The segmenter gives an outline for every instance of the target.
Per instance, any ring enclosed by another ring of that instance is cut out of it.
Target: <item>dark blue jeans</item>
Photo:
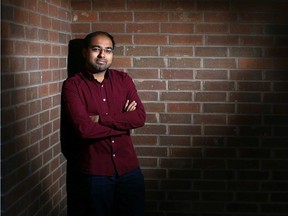
[[[145,216],[145,210],[144,197],[145,195],[144,178],[140,168],[138,168],[122,176],[115,175],[111,177],[107,176],[96,176],[84,175],[84,183],[86,190],[86,195],[88,207],[88,216],[110,216],[114,215],[121,216]]]

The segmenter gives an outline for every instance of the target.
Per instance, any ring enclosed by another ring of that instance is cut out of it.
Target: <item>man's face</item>
[[[91,73],[97,73],[106,71],[111,65],[112,64],[113,54],[113,45],[111,39],[104,35],[98,35],[92,39],[90,44],[89,47],[83,50],[83,56],[85,57],[86,61],[86,65],[88,69]]]

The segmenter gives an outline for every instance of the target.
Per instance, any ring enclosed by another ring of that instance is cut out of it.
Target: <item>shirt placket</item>
[[[106,91],[105,87],[105,83],[102,83],[100,86],[101,97],[102,103],[102,109],[104,114],[107,115],[109,114],[108,104]],[[113,144],[114,146],[115,140],[113,137],[110,139],[111,151],[113,161],[116,156],[115,150]]]

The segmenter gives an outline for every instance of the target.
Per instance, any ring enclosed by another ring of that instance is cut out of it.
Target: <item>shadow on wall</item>
[[[82,55],[83,39],[74,39],[69,42],[68,59],[68,77],[70,77],[79,72],[82,68],[84,64],[84,59]]]
[[[83,191],[80,175],[79,158],[79,152],[78,139],[74,130],[67,116],[63,110],[61,105],[61,123],[60,128],[61,146],[61,150],[67,161],[66,178],[67,204],[67,215],[85,215],[84,200],[82,195]],[[68,78],[79,72],[82,68],[84,64],[84,58],[82,57],[82,53],[83,39],[74,39],[69,42],[68,59]]]

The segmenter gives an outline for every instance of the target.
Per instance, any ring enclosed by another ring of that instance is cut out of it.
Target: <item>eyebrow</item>
[[[96,47],[108,49],[107,48],[113,49],[114,48],[110,46],[108,47],[102,47],[99,45],[91,45],[90,48],[95,48]]]

